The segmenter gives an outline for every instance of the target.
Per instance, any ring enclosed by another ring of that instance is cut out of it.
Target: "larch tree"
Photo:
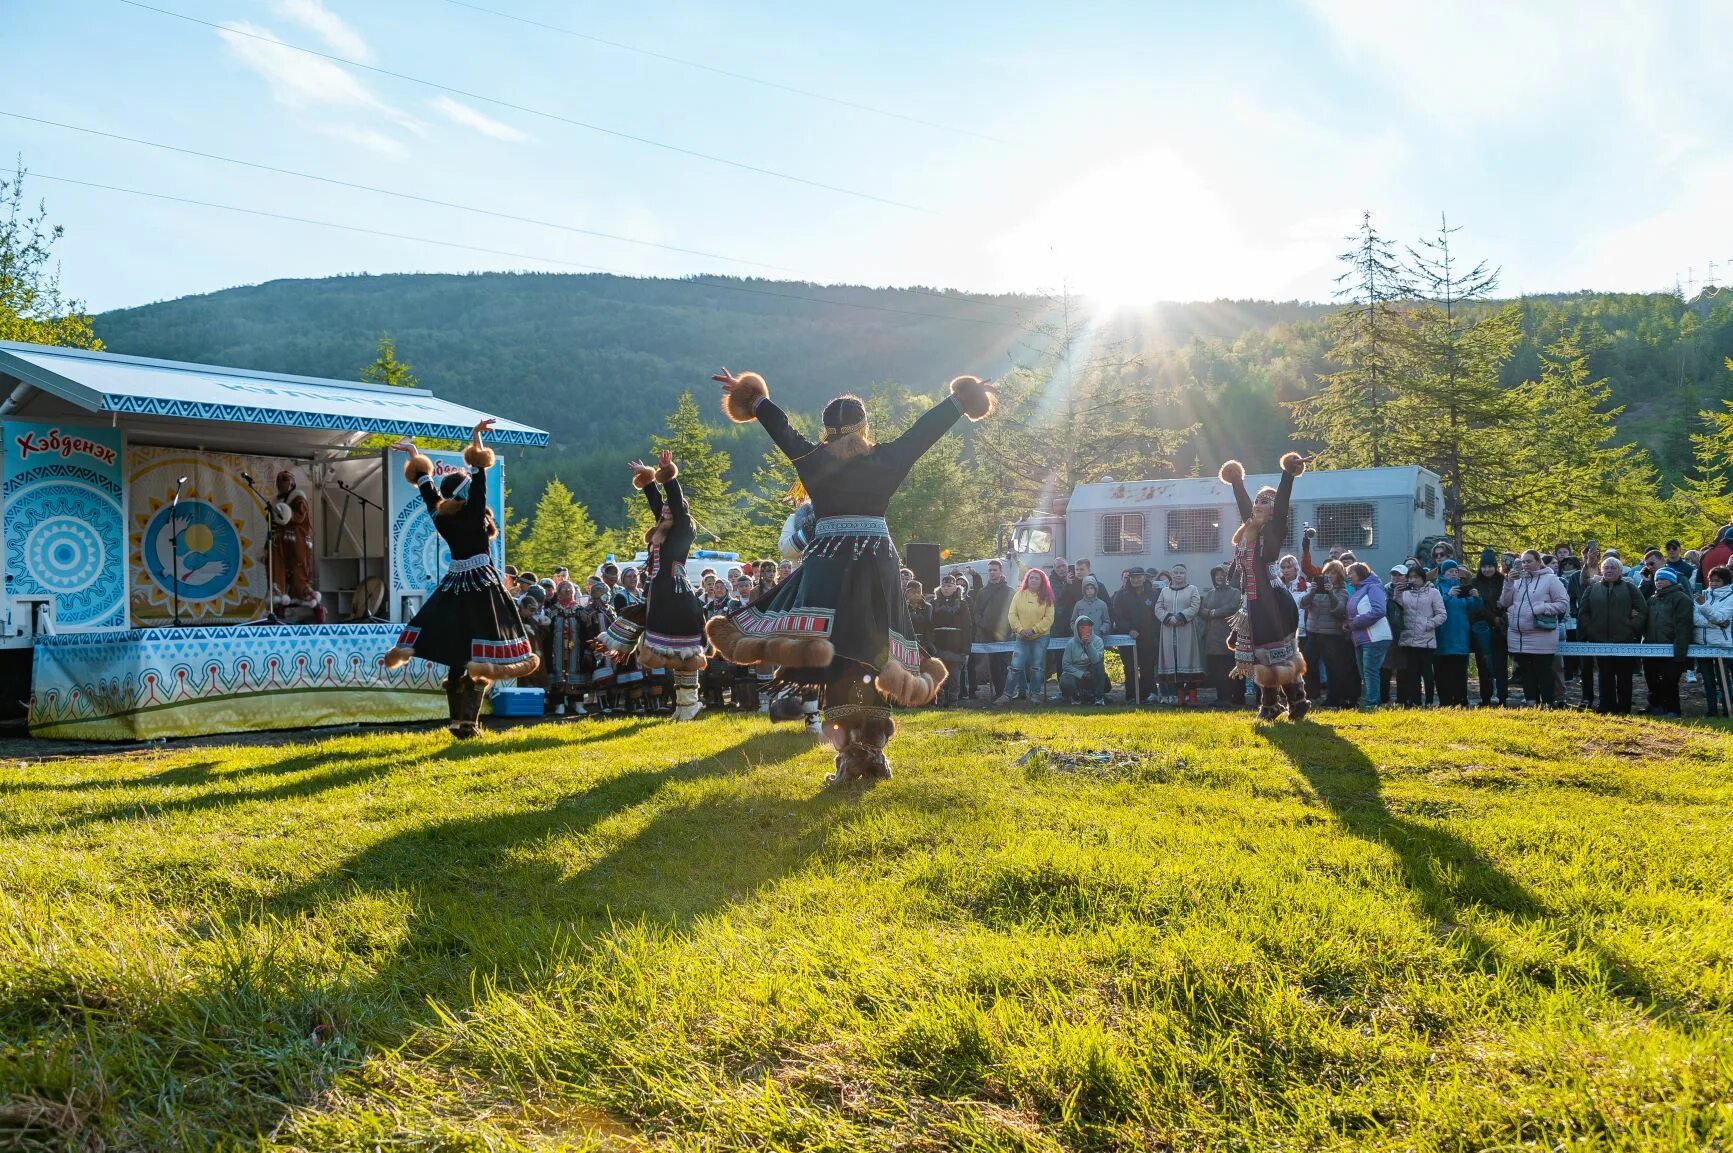
[[[1378,467],[1390,462],[1390,408],[1410,370],[1412,344],[1407,307],[1415,294],[1410,275],[1391,242],[1376,229],[1367,210],[1349,249],[1339,255],[1346,268],[1337,278],[1336,298],[1347,306],[1327,319],[1325,329],[1330,345],[1327,357],[1337,370],[1321,377],[1323,388],[1294,406],[1297,434],[1320,444],[1319,461],[1333,467]]]
[[[48,225],[45,203],[39,201],[33,210],[25,200],[24,187],[26,172],[20,161],[10,179],[0,177],[0,340],[100,350],[104,344],[95,336],[92,319],[79,301],[65,297],[61,289],[58,269],[52,249],[65,233],[61,225]]]
[[[1386,409],[1387,463],[1418,463],[1441,476],[1450,536],[1461,548],[1466,535],[1500,512],[1511,482],[1520,482],[1512,439],[1520,435],[1521,397],[1501,383],[1501,373],[1521,338],[1520,310],[1513,306],[1490,311],[1481,308],[1472,319],[1466,305],[1489,298],[1498,286],[1499,272],[1482,261],[1465,268],[1452,248],[1453,229],[1442,215],[1437,233],[1408,248],[1410,280],[1418,302],[1409,313],[1409,361],[1400,390],[1393,393]]]

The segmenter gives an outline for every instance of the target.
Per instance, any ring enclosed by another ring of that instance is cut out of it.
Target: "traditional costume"
[[[275,524],[271,539],[272,563],[277,584],[277,603],[306,607],[316,606],[320,600],[314,587],[311,501],[296,485],[293,471],[285,468],[277,476],[278,494],[270,509]]]
[[[933,656],[923,657],[913,633],[899,578],[900,560],[883,519],[889,502],[914,463],[964,415],[975,421],[989,416],[995,402],[992,387],[971,376],[953,379],[950,394],[894,441],[877,445],[869,438],[865,405],[855,396],[836,397],[824,410],[822,443],[815,445],[793,428],[758,374],[747,373],[738,378],[717,377],[725,384],[724,412],[737,423],[757,420],[795,467],[817,517],[801,563],[788,578],[739,611],[708,623],[709,640],[726,659],[740,664],[777,664],[782,681],[822,688],[825,697],[824,732],[838,752],[832,781],[891,775],[883,750],[894,731],[889,704],[917,707],[931,702],[946,677],[945,666]]]
[[[639,666],[646,670],[668,670],[674,677],[677,721],[694,719],[701,707],[698,694],[698,675],[706,666],[705,617],[701,603],[686,581],[685,567],[697,534],[678,480],[678,467],[670,460],[660,468],[640,467],[634,470],[633,485],[643,492],[656,522],[645,534],[648,557],[648,579],[645,600],[626,607],[604,633],[604,646],[620,657],[636,651]]]
[[[1223,463],[1218,476],[1233,489],[1242,521],[1233,538],[1236,549],[1234,564],[1241,574],[1245,605],[1235,620],[1230,641],[1235,657],[1234,677],[1253,680],[1260,689],[1260,719],[1272,720],[1281,715],[1284,696],[1289,720],[1300,720],[1310,708],[1304,685],[1305,662],[1298,646],[1299,615],[1295,600],[1281,584],[1280,561],[1288,528],[1291,489],[1294,479],[1304,472],[1304,458],[1292,451],[1281,458],[1282,475],[1278,488],[1263,487],[1254,501],[1245,488],[1245,469],[1237,460]]]
[[[493,681],[530,675],[540,664],[522,624],[518,607],[505,590],[489,553],[489,540],[497,531],[486,505],[486,471],[494,462],[494,452],[480,443],[479,432],[462,454],[468,468],[447,474],[435,485],[433,462],[418,452],[412,453],[404,469],[405,478],[416,486],[433,519],[435,530],[448,546],[453,560],[437,588],[406,626],[384,660],[386,667],[398,667],[414,656],[449,667],[446,686],[453,735],[471,737],[479,730],[479,714],[486,686]]]

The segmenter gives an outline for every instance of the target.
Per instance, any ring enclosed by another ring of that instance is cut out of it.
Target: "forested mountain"
[[[95,330],[111,351],[350,379],[372,359],[379,335],[388,334],[425,385],[444,397],[545,427],[554,438],[548,450],[513,450],[510,473],[519,509],[530,506],[550,475],[559,475],[604,523],[619,522],[626,483],[623,461],[646,450],[682,391],[693,390],[706,414],[715,412],[709,375],[719,366],[761,371],[790,408],[811,412],[841,390],[870,394],[891,383],[932,395],[956,372],[996,375],[1035,356],[1060,304],[1050,299],[748,280],[639,280],[604,275],[480,274],[359,276],[265,283],[102,314]],[[1284,404],[1310,395],[1326,371],[1323,304],[1220,301],[1155,307],[1105,320],[1091,343],[1123,349],[1168,424],[1200,427],[1174,461],[1178,472],[1210,471],[1227,455],[1268,462],[1289,443],[1293,423]],[[1671,294],[1582,294],[1524,298],[1521,342],[1503,371],[1509,385],[1536,378],[1541,350],[1565,334],[1575,335],[1625,411],[1619,430],[1646,445],[1668,478],[1687,470],[1699,413],[1730,394],[1725,359],[1733,354],[1733,293],[1688,303]],[[727,430],[720,440],[733,456],[732,481],[746,485],[765,445],[751,430]]]

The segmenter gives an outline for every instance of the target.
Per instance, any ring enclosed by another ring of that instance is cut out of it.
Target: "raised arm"
[[[1242,522],[1249,521],[1253,514],[1253,504],[1250,496],[1245,487],[1245,468],[1239,461],[1230,459],[1222,464],[1218,472],[1218,479],[1230,486]]]
[[[959,416],[967,415],[971,421],[979,421],[992,413],[996,404],[996,390],[993,385],[971,376],[960,376],[950,381],[950,396],[932,407],[915,424],[894,440],[878,447],[876,456],[896,471],[900,479],[956,422]]]
[[[470,444],[463,451],[463,459],[471,474],[469,489],[463,513],[465,517],[478,523],[485,520],[487,499],[486,472],[496,462],[496,453],[482,443],[482,434],[491,429],[495,422],[494,418],[485,418],[474,427]]]
[[[1304,472],[1306,465],[1305,458],[1296,452],[1288,452],[1280,458],[1281,478],[1278,484],[1272,523],[1281,539],[1286,539],[1290,511],[1291,493],[1294,480]]]
[[[632,485],[643,493],[654,520],[659,520],[662,512],[662,497],[655,484],[657,474],[655,469],[641,461],[632,461],[629,466],[632,472]]]
[[[711,379],[721,384],[723,392],[723,411],[730,420],[737,423],[759,422],[780,450],[792,461],[797,461],[812,452],[816,446],[792,427],[783,411],[769,399],[767,384],[758,373],[748,372],[736,377],[725,368]]]
[[[688,511],[678,479],[678,467],[674,461],[670,450],[664,449],[659,453],[659,464],[655,474],[657,481],[661,483],[666,493],[668,504],[676,521],[687,521]]]

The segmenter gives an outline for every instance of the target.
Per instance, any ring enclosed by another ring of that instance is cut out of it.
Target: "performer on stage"
[[[608,628],[601,643],[613,654],[622,658],[636,650],[639,666],[645,670],[668,669],[674,676],[677,721],[693,720],[702,706],[698,696],[698,676],[707,665],[703,608],[687,582],[685,567],[697,534],[678,480],[678,469],[669,450],[661,451],[656,469],[640,461],[631,462],[634,486],[642,491],[656,521],[646,533],[648,581],[644,600],[628,606]]]
[[[738,664],[777,664],[782,681],[821,687],[825,694],[824,731],[837,751],[835,772],[826,780],[841,782],[864,776],[888,778],[891,772],[883,751],[894,731],[888,702],[914,707],[930,703],[946,676],[944,665],[931,655],[923,658],[914,640],[899,578],[900,561],[883,519],[888,503],[915,462],[964,415],[980,421],[994,410],[994,388],[970,375],[952,380],[950,394],[897,440],[881,445],[871,440],[863,401],[852,395],[837,396],[824,408],[822,442],[816,446],[793,428],[756,372],[735,377],[725,369],[713,378],[722,385],[724,413],[738,424],[757,420],[795,467],[817,517],[813,540],[792,575],[739,611],[708,623],[709,639],[723,657]]]
[[[521,623],[518,608],[506,592],[489,554],[489,541],[498,531],[486,502],[486,470],[494,464],[495,454],[480,439],[495,423],[490,417],[477,424],[462,457],[468,469],[451,472],[435,483],[433,463],[406,440],[393,447],[410,455],[403,474],[417,487],[433,519],[435,529],[450,549],[452,562],[440,584],[402,631],[396,646],[385,655],[386,667],[398,667],[414,656],[449,667],[446,686],[453,735],[466,739],[477,734],[482,697],[489,682],[533,674],[540,664]]]
[[[1298,453],[1289,452],[1280,459],[1282,475],[1278,488],[1262,487],[1254,499],[1246,491],[1244,466],[1232,459],[1221,466],[1219,478],[1232,487],[1243,522],[1232,537],[1237,550],[1234,564],[1242,574],[1245,607],[1235,619],[1230,643],[1235,655],[1234,677],[1253,680],[1260,690],[1259,719],[1272,720],[1281,715],[1284,696],[1288,720],[1299,721],[1310,708],[1304,684],[1305,662],[1298,647],[1298,610],[1294,599],[1281,584],[1280,563],[1288,528],[1291,489],[1294,479],[1304,472],[1306,462]]]
[[[316,606],[320,600],[313,587],[313,555],[311,503],[307,495],[297,487],[294,471],[283,468],[276,477],[277,494],[270,511],[276,528],[272,536],[272,564],[277,584],[278,602],[305,607]]]

